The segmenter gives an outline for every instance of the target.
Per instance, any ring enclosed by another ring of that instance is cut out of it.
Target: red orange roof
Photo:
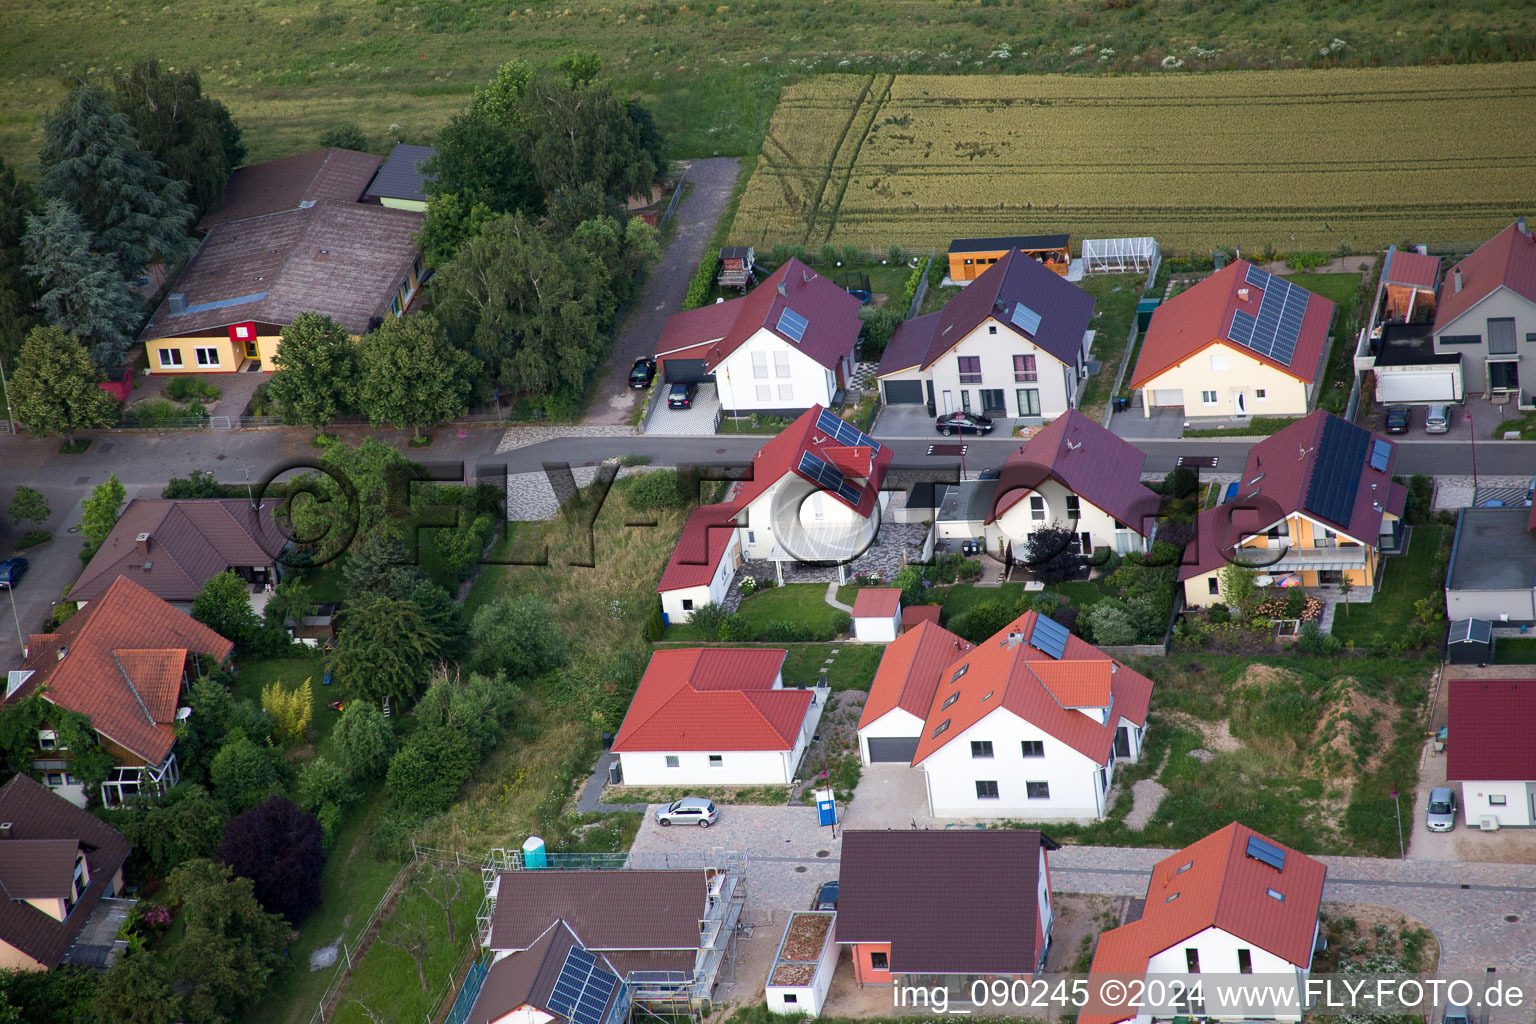
[[[32,635],[23,669],[33,673],[11,699],[19,700],[45,687],[44,698],[63,708],[88,715],[93,729],[152,764],[159,764],[174,746],[174,716],[187,654],[207,655],[215,665],[223,662],[233,650],[233,643],[151,593],[127,576],[119,576],[102,595],[65,621],[57,633]]]
[[[958,657],[970,651],[973,645],[939,625],[936,620],[920,622],[916,627],[907,630],[886,646],[863,707],[858,728],[867,727],[891,710],[900,708],[921,719],[927,716],[942,672]]]
[[[935,605],[922,605],[918,606],[910,606],[902,608],[901,623],[903,631],[913,629],[924,622],[931,622],[936,625],[940,622],[942,609]]]
[[[1450,725],[1458,736],[1475,738],[1475,742],[1452,743],[1447,754],[1447,779],[1451,781],[1536,781],[1536,749],[1531,745],[1530,736],[1536,721],[1536,680],[1457,679],[1449,682],[1449,707]]]
[[[816,430],[816,422],[824,408],[817,403],[760,448],[754,457],[751,479],[741,482],[733,500],[734,509],[738,516],[757,498],[764,494],[788,473],[794,472],[813,483],[819,482],[799,472],[802,453],[810,452],[828,462],[850,464],[851,452],[868,451],[864,446],[849,447]],[[855,505],[833,491],[825,492],[832,498],[852,508],[867,519],[872,513],[893,454],[889,446],[883,445],[868,463],[867,476],[862,478],[859,502]],[[861,478],[850,475],[852,482],[859,484]]]
[[[901,606],[901,588],[864,588],[859,591],[854,603],[852,613],[853,617],[890,618],[897,614]]]
[[[1517,224],[1512,224],[1447,271],[1440,291],[1434,329],[1439,332],[1496,289],[1504,287],[1536,304],[1536,241]],[[1459,291],[1455,288],[1456,270],[1461,272],[1462,287]]]
[[[728,503],[696,507],[690,514],[660,580],[658,592],[709,585],[722,559],[730,548],[736,526],[732,519],[733,507]]]
[[[808,690],[775,689],[787,651],[767,648],[688,648],[655,651],[612,746],[615,752],[707,750],[792,750],[814,695]]]
[[[1326,868],[1320,861],[1296,852],[1236,822],[1163,859],[1154,867],[1141,919],[1101,934],[1091,969],[1091,973],[1143,975],[1151,957],[1213,926],[1301,967],[1310,966]],[[1247,854],[1249,839],[1255,837],[1284,853],[1283,868],[1278,869]],[[1083,1024],[1125,1020],[1125,1014],[1080,1015]]]
[[[1288,365],[1231,340],[1230,333],[1234,312],[1241,310],[1256,314],[1264,291],[1245,282],[1250,263],[1240,259],[1162,304],[1153,315],[1141,348],[1130,386],[1137,388],[1213,344],[1220,343],[1308,383],[1318,374],[1335,308],[1334,302],[1310,292],[1293,356]],[[1247,300],[1239,294],[1246,289]]]
[[[1433,289],[1436,285],[1439,274],[1439,258],[1412,251],[1392,250],[1382,276],[1385,283],[1411,286],[1416,288]]]

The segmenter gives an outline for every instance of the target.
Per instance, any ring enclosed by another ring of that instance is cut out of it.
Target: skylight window
[[[1176,875],[1181,874],[1189,870],[1193,867],[1193,862],[1189,861],[1179,867],[1175,872]]]
[[[1181,894],[1180,892],[1176,892],[1171,895],[1165,898],[1165,903],[1170,903],[1178,899]]]
[[[941,706],[941,710],[948,708],[957,701],[959,697],[959,693],[957,692],[948,696]]]
[[[952,683],[957,682],[968,671],[969,665],[968,663],[956,670],[951,679]]]
[[[1266,892],[1269,897],[1284,904],[1285,898],[1284,894],[1272,888],[1266,889]]]
[[[947,730],[951,723],[951,719],[945,719],[940,725],[936,727],[932,734],[932,738],[936,738],[942,734]]]

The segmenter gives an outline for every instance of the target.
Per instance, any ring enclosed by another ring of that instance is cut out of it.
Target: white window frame
[[[767,379],[769,376],[769,371],[767,353],[762,351],[755,351],[751,353],[752,367],[752,374],[754,379]]]
[[[1043,522],[1046,517],[1046,510],[1045,501],[1043,497],[1039,495],[1031,495],[1029,498],[1031,521]]]
[[[160,368],[180,368],[184,365],[182,351],[178,348],[162,348],[158,350]]]
[[[1224,352],[1212,352],[1209,354],[1210,364],[1210,370],[1217,372],[1222,372],[1229,370],[1229,363],[1228,354]]]
[[[788,378],[792,376],[792,371],[788,352],[785,350],[776,350],[774,353],[774,369],[776,378]]]
[[[212,367],[216,368],[222,366],[217,347],[194,347],[194,355],[198,365],[202,367]]]
[[[723,768],[723,754],[708,754],[708,764],[710,768]]]
[[[1219,396],[1217,391],[1213,390],[1202,390],[1201,395],[1202,405],[1213,406],[1219,404]]]
[[[1255,400],[1261,402],[1267,400],[1267,389],[1260,388],[1255,390]]]
[[[792,383],[782,383],[778,385],[778,397],[780,401],[792,402],[794,399],[794,391]]]
[[[756,400],[764,402],[771,401],[772,390],[770,385],[766,384],[755,385]]]
[[[664,755],[665,761],[665,768],[680,768],[680,755],[673,754]]]

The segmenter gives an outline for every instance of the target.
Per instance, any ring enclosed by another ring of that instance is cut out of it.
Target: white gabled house
[[[1446,778],[1450,784],[1460,784],[1462,807],[1467,828],[1484,827],[1484,823],[1499,828],[1536,826],[1536,751],[1531,744],[1531,734],[1536,725],[1536,679],[1456,679],[1449,682],[1449,724],[1455,736],[1471,738],[1447,745]]]
[[[857,727],[863,764],[888,763],[910,764],[916,752],[940,672],[958,658],[972,649],[973,645],[933,621],[923,621],[903,633],[885,648]]]
[[[730,503],[696,507],[690,515],[657,587],[667,623],[687,623],[695,610],[707,604],[719,605],[723,602],[742,559],[741,544]]]

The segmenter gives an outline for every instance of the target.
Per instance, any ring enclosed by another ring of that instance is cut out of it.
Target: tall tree
[[[600,79],[581,81],[569,75],[537,75],[528,90],[533,137],[531,160],[539,186],[547,194],[559,189],[575,189],[588,182],[597,184],[608,197],[620,201],[648,193],[660,168],[660,139],[648,114],[636,114],[641,109],[617,97],[608,82]]]
[[[190,611],[192,617],[226,638],[243,647],[248,647],[257,640],[261,632],[262,620],[252,607],[248,584],[232,569],[211,577],[194,597]]]
[[[464,241],[477,235],[483,225],[500,215],[483,202],[463,199],[458,193],[446,192],[434,196],[428,205],[419,240],[423,250],[425,262],[432,267],[442,266],[454,256]]]
[[[441,323],[432,314],[420,313],[388,319],[362,340],[360,355],[362,372],[359,390],[361,407],[367,410],[372,427],[385,423],[397,428],[410,427],[419,439],[422,426],[431,426],[466,414],[474,361],[468,354],[450,344]]]
[[[124,1024],[167,1024],[178,1019],[181,1007],[180,1001],[171,985],[170,972],[166,963],[154,950],[130,948],[101,979],[93,1006],[99,1019]]]
[[[101,366],[117,366],[123,361],[139,317],[141,304],[112,261],[96,253],[98,243],[74,208],[61,199],[50,199],[41,214],[30,215],[24,242],[28,273],[44,291],[36,303],[48,322],[78,337],[88,345],[91,357]]]
[[[35,190],[26,182],[20,179],[12,168],[0,159],[0,364],[12,367],[27,333],[37,321],[33,308],[41,295],[34,278],[27,271],[23,239],[27,230],[29,216],[37,212],[39,205]]]
[[[111,259],[122,277],[132,279],[155,261],[175,265],[191,253],[193,245],[188,232],[194,209],[186,202],[186,184],[167,177],[164,166],[140,146],[132,125],[99,87],[83,84],[72,90],[57,110],[46,118],[40,157],[43,169],[39,190],[44,197],[66,200],[82,217],[99,242],[101,253]]]
[[[116,421],[117,399],[97,386],[105,378],[77,338],[56,327],[37,327],[30,332],[9,380],[9,389],[16,417],[36,436],[47,436],[63,433],[72,443],[76,430],[104,428]]]
[[[114,473],[110,473],[108,480],[94,487],[89,495],[82,503],[82,514],[79,527],[92,551],[103,543],[118,519],[126,499],[126,489]]]
[[[348,413],[354,408],[353,393],[357,369],[357,347],[346,328],[329,317],[318,313],[302,313],[283,329],[278,350],[274,358],[275,370],[267,385],[269,393],[287,422],[307,425],[320,432],[338,416]]]
[[[171,897],[179,902],[186,933],[174,951],[174,966],[186,989],[186,1008],[192,1021],[212,1023],[229,1021],[257,1000],[271,975],[283,966],[283,953],[288,926],[279,915],[268,913],[255,898],[251,879],[232,877],[231,868],[205,860],[193,860],[173,870],[168,881]]]
[[[163,164],[169,177],[187,183],[187,197],[199,218],[221,196],[231,173],[246,155],[240,131],[223,102],[203,95],[199,74],[194,70],[174,71],[149,57],[114,75],[114,101],[134,127],[139,145]]]
[[[436,155],[426,162],[422,170],[431,177],[427,186],[429,197],[453,192],[470,207],[480,203],[497,213],[521,211],[536,215],[543,210],[543,193],[530,160],[526,129],[519,118],[502,117],[482,106],[472,105],[471,109],[454,117],[438,134],[435,140]]]
[[[375,700],[386,698],[402,701],[412,700],[426,683],[429,671],[442,649],[445,637],[425,621],[413,602],[375,595],[349,603],[341,624],[339,637],[330,665],[337,681],[363,697]]]
[[[35,489],[25,485],[19,485],[7,508],[7,513],[12,522],[27,521],[41,524],[51,517],[51,507],[46,497]]]
[[[396,748],[396,738],[390,720],[386,718],[375,701],[355,700],[348,702],[334,730],[334,737],[348,773],[355,778],[372,779],[384,775]]]
[[[249,811],[228,821],[217,859],[231,867],[237,876],[251,879],[255,898],[270,912],[281,914],[291,924],[298,925],[321,904],[321,873],[324,863],[320,822],[283,796],[273,796]]]

